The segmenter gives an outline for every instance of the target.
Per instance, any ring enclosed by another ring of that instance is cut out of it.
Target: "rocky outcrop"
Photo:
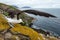
[[[35,10],[23,10],[23,12],[27,12],[27,13],[36,15],[48,17],[55,17],[55,18],[57,17],[48,13]]]

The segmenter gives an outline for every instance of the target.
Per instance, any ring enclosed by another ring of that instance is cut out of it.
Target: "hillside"
[[[40,31],[40,30],[37,31],[37,30],[34,29],[30,27],[30,25],[34,19],[35,19],[31,17],[26,14],[25,14],[25,12],[22,12],[21,10],[18,10],[17,8],[13,7],[14,6],[6,5],[6,4],[2,4],[2,3],[0,3],[0,40],[60,40],[59,38],[52,36],[49,35],[47,37],[44,32],[44,34],[39,32],[37,32]],[[13,23],[10,26],[6,19],[5,19],[4,15],[10,18],[11,17],[11,18],[14,18],[15,17],[15,18],[18,17],[18,19],[21,18],[23,20],[23,23],[20,23],[20,24],[17,23],[17,24],[16,23]],[[13,24],[14,27],[13,28],[10,27]],[[15,16],[15,15],[18,15],[18,16]],[[42,31],[42,30],[41,30]]]

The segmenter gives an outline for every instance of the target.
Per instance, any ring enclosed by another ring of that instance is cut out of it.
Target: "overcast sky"
[[[4,3],[13,5],[17,5],[18,7],[29,6],[33,8],[60,8],[60,0],[0,0],[0,3]]]

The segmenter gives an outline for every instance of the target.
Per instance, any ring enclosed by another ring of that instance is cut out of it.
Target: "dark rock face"
[[[14,15],[18,15],[17,18],[19,19],[19,14],[21,14],[21,12],[17,10],[9,10],[7,11],[12,19],[13,17],[14,19]]]
[[[28,13],[31,14],[43,16],[48,17],[56,17],[56,16],[43,12],[42,12],[35,10],[23,10],[23,11]]]

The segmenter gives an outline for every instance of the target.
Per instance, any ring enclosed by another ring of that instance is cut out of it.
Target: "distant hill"
[[[23,6],[25,7],[21,7],[24,8],[32,8],[28,6]]]

